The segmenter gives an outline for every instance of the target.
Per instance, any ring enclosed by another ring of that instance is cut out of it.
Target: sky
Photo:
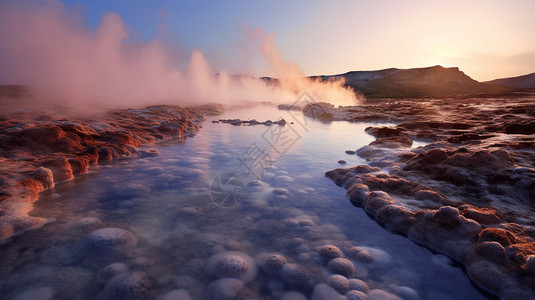
[[[259,29],[274,36],[275,43],[286,61],[295,61],[306,75],[337,74],[353,70],[373,70],[393,67],[406,68],[440,65],[447,67],[456,66],[473,78],[480,81],[520,75],[535,72],[535,1],[527,0],[497,1],[493,0],[469,1],[367,1],[363,0],[343,1],[254,1],[246,0],[224,1],[183,1],[93,0],[89,1],[63,0],[68,9],[79,13],[88,26],[97,28],[104,13],[113,12],[120,16],[128,28],[131,40],[148,41],[159,39],[181,51],[187,57],[189,51],[200,49],[216,69],[225,69],[232,73],[248,73],[258,76],[273,76],[272,71],[255,48],[254,32]]]

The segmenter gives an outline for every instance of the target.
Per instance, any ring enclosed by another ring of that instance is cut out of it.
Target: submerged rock
[[[283,266],[283,265],[287,263],[287,260],[283,255],[274,253],[262,253],[257,256],[257,260],[259,264],[264,271],[269,274],[276,275],[278,275]]]
[[[362,291],[360,292],[367,293],[369,290],[369,288],[367,283],[362,280],[353,278],[351,279],[349,279],[348,282],[349,290]]]
[[[213,281],[209,284],[206,289],[204,295],[204,299],[209,300],[234,300],[242,289],[244,285],[242,281],[237,279],[231,278],[224,278]]]
[[[363,249],[365,248],[357,247],[352,247],[349,251],[348,256],[353,259],[357,261],[359,261],[363,263],[372,263],[374,259],[374,258],[370,251]]]
[[[247,188],[253,191],[260,191],[265,189],[270,186],[269,185],[260,180],[254,180],[247,183]]]
[[[205,257],[211,255],[215,252],[215,247],[224,243],[223,237],[213,233],[202,233],[194,238],[194,247],[196,255],[201,257]]]
[[[297,264],[289,263],[285,263],[281,269],[280,274],[281,278],[287,283],[299,285],[304,286],[309,286],[313,278],[313,273],[305,267]]]
[[[381,269],[390,267],[392,263],[392,256],[386,252],[380,249],[371,247],[367,247],[363,246],[362,249],[363,249],[372,255],[373,259],[373,261],[369,263],[369,267],[375,268],[379,268]]]
[[[409,287],[403,286],[398,286],[394,288],[394,293],[400,297],[404,300],[420,300],[420,297],[418,293],[413,289]]]
[[[353,274],[354,270],[354,267],[352,262],[346,259],[342,258],[335,258],[330,261],[329,260],[328,266],[329,270],[335,274],[339,274],[348,277]]]
[[[94,231],[90,233],[86,239],[86,246],[88,250],[93,251],[99,252],[112,251],[116,249],[125,249],[135,247],[137,244],[137,238],[130,232],[123,229],[117,228],[103,228]]]
[[[294,179],[289,176],[284,175],[280,175],[280,176],[275,177],[275,182],[279,184],[286,184],[290,183],[294,181]]]
[[[283,188],[276,188],[274,189],[273,189],[272,193],[276,195],[288,195],[289,193],[289,191],[287,189]]]
[[[328,285],[326,284],[321,283],[314,286],[314,287],[311,299],[314,300],[342,300],[347,299],[346,297],[341,295],[334,289]]]
[[[380,289],[371,289],[367,294],[369,300],[402,300],[401,298],[396,295]]]
[[[343,257],[343,254],[341,250],[337,247],[333,245],[323,245],[325,246],[321,246],[318,252],[321,258],[322,258],[327,261],[328,261],[335,258]]]
[[[97,281],[100,283],[105,283],[111,279],[112,278],[120,274],[125,273],[128,271],[128,267],[126,264],[120,263],[115,263],[108,265],[100,270],[99,271],[97,275]]]
[[[103,228],[94,231],[89,234],[84,241],[83,246],[88,258],[95,262],[97,261],[105,263],[118,257],[124,256],[127,251],[136,247],[138,240],[134,234],[126,230],[118,228]]]
[[[224,252],[218,253],[209,258],[206,264],[206,272],[210,275],[217,277],[225,277],[236,278],[246,283],[254,279],[257,273],[257,266],[251,257],[243,253],[235,251]]]
[[[341,275],[336,274],[328,277],[326,281],[327,285],[328,285],[334,289],[339,293],[341,294],[345,294],[349,289],[349,283],[347,278]]]
[[[150,279],[145,273],[139,272],[134,272],[132,273],[127,273],[118,275],[114,277],[106,284],[104,288],[97,297],[98,300],[116,300],[139,299],[146,299],[152,286]]]
[[[364,292],[356,290],[352,290],[345,294],[348,300],[368,300],[368,298],[366,294]]]

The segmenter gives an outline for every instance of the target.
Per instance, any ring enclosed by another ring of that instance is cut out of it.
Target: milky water
[[[198,135],[185,141],[172,141],[154,145],[160,152],[159,156],[116,161],[111,164],[92,167],[91,171],[44,193],[31,214],[49,218],[51,222],[39,229],[27,232],[0,246],[0,299],[71,299],[118,298],[105,293],[107,281],[99,271],[109,263],[124,263],[129,271],[146,275],[150,283],[138,289],[142,299],[154,299],[176,289],[186,290],[193,299],[202,299],[209,284],[217,279],[217,275],[207,273],[205,266],[210,257],[217,252],[236,251],[258,260],[259,253],[274,252],[285,256],[288,262],[300,265],[311,274],[311,280],[305,284],[293,283],[277,274],[268,274],[261,268],[239,293],[241,299],[278,299],[289,291],[296,291],[308,298],[312,296],[313,284],[324,282],[331,273],[318,255],[318,247],[328,244],[337,245],[348,256],[352,246],[367,247],[375,256],[372,264],[353,260],[355,271],[351,276],[365,281],[371,289],[380,289],[401,295],[408,299],[488,299],[473,286],[461,268],[444,256],[435,254],[402,236],[389,232],[365,214],[362,209],[352,206],[341,188],[323,176],[325,171],[340,167],[339,160],[345,160],[348,166],[366,163],[357,156],[345,154],[345,150],[354,150],[374,140],[364,132],[364,128],[373,124],[340,122],[326,123],[305,119],[299,113],[282,111],[267,106],[228,112],[216,118],[267,119],[275,120],[281,117],[292,123],[285,126],[235,126],[207,121]],[[102,259],[87,251],[86,236],[95,229],[114,227],[130,230],[138,239],[137,247],[130,248],[111,258]],[[228,178],[234,178],[230,185],[223,185]]]

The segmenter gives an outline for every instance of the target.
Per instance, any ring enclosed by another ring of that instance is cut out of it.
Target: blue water
[[[365,163],[358,156],[345,154],[344,150],[354,150],[374,140],[363,131],[365,127],[376,124],[338,122],[326,123],[303,118],[299,113],[282,111],[266,106],[232,111],[206,121],[198,135],[185,141],[175,140],[153,145],[161,154],[154,157],[120,160],[111,164],[92,167],[91,171],[44,193],[30,214],[50,218],[50,223],[39,229],[27,232],[0,246],[0,299],[92,299],[101,296],[107,281],[98,280],[98,272],[109,262],[125,263],[130,271],[143,272],[150,280],[150,286],[141,298],[154,299],[176,289],[184,290],[194,299],[203,299],[206,288],[215,279],[206,274],[204,266],[211,255],[219,251],[238,251],[253,258],[262,252],[276,252],[284,255],[289,262],[305,266],[315,274],[314,283],[324,282],[329,272],[317,254],[318,247],[327,244],[336,245],[344,251],[354,246],[369,247],[387,255],[371,264],[355,263],[357,270],[353,276],[365,281],[371,289],[380,289],[401,295],[400,290],[412,289],[420,299],[488,299],[476,289],[460,267],[447,258],[415,244],[405,237],[390,232],[365,214],[362,209],[352,206],[344,195],[345,191],[323,176],[325,171],[342,166],[338,161],[345,160],[349,166]],[[137,246],[111,261],[87,260],[83,243],[90,231],[107,227],[117,227],[131,231],[138,239]],[[241,297],[255,299],[277,299],[289,291],[296,291],[309,299],[314,287],[285,282],[281,277],[260,272],[240,292]],[[284,118],[288,123],[283,129],[278,126],[235,126],[211,123],[214,118],[235,118],[260,120]],[[218,176],[222,179],[234,178],[230,186],[219,188]],[[215,243],[206,248],[207,240]]]

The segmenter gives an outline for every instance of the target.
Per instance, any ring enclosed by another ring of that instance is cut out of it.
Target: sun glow
[[[465,55],[462,55],[458,49],[450,44],[446,44],[445,43],[441,44],[435,44],[430,46],[428,52],[433,56],[439,58],[461,58]]]

